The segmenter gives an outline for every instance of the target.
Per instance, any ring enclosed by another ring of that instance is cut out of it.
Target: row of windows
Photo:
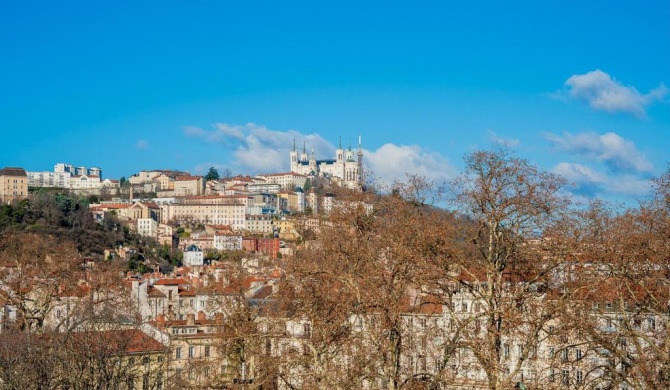
[[[190,359],[195,358],[195,346],[190,345],[192,346],[188,346],[188,358]],[[209,346],[204,346],[204,351],[202,356],[206,358],[211,357],[211,347]],[[175,350],[175,359],[178,360],[182,359],[182,347],[177,347]]]
[[[561,381],[563,385],[570,385],[571,381],[570,374],[570,370],[565,369],[561,371]],[[575,373],[575,383],[580,384],[584,384],[584,372],[581,370],[577,370]],[[550,369],[549,373],[548,378],[550,382],[556,382],[556,372],[554,369]]]

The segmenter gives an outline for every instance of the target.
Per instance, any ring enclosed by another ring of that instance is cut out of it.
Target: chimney
[[[165,322],[165,315],[163,314],[158,314],[156,318],[156,320],[159,325],[163,325]]]
[[[206,320],[206,316],[204,312],[205,311],[198,311],[197,316],[197,320],[200,321],[204,321]]]
[[[195,325],[195,314],[187,314],[187,325]]]

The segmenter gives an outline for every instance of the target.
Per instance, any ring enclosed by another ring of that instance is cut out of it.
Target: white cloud
[[[240,171],[251,173],[268,173],[289,170],[289,153],[295,143],[297,149],[301,152],[305,148],[308,154],[313,150],[318,160],[334,158],[336,146],[330,143],[319,134],[303,134],[295,130],[281,131],[271,130],[264,126],[249,123],[245,125],[234,125],[220,123],[215,125],[213,130],[205,130],[195,127],[186,127],[182,130],[185,136],[199,139],[211,144],[220,144],[232,150],[233,160],[231,167],[235,174]],[[454,176],[455,170],[446,158],[438,153],[428,151],[419,146],[407,146],[388,143],[375,150],[364,150],[365,171],[370,173],[383,184],[390,184],[395,180],[404,179],[406,174],[416,174],[437,181],[445,180]],[[207,168],[215,164],[210,163],[200,165]]]
[[[488,131],[487,129],[487,135],[489,139],[490,139],[492,143],[508,147],[515,147],[519,145],[520,141],[517,139],[509,139],[503,138],[499,136],[493,131],[489,129]]]
[[[553,172],[562,176],[568,180],[575,183],[594,183],[598,184],[606,182],[606,178],[605,176],[594,171],[590,168],[580,164],[574,163],[560,162],[553,170]]]
[[[604,194],[613,194],[629,196],[641,196],[647,194],[651,187],[651,181],[648,179],[640,178],[634,175],[627,174],[619,175],[609,175],[598,172],[584,165],[575,163],[561,162],[551,170],[555,173],[562,176],[574,185],[573,193],[582,196],[589,198],[600,196]]]
[[[372,172],[381,183],[387,185],[393,183],[393,181],[405,178],[406,174],[414,174],[439,182],[448,180],[454,177],[457,172],[445,157],[438,153],[429,151],[419,146],[396,145],[388,142],[375,151],[366,151],[365,154],[366,169]]]
[[[638,150],[632,141],[627,140],[612,132],[609,132],[601,135],[594,132],[586,132],[573,134],[566,132],[561,136],[551,133],[545,133],[545,137],[551,142],[553,146],[563,151],[603,163],[613,172],[643,173],[652,171],[653,166],[643,153]]]
[[[313,150],[317,156],[333,156],[335,148],[318,134],[311,134],[305,135],[295,130],[281,131],[270,130],[264,126],[248,123],[244,125],[232,125],[224,123],[214,124],[214,130],[209,131],[194,127],[185,127],[183,131],[187,137],[197,138],[211,144],[220,144],[233,149],[234,164],[238,169],[261,173],[284,171],[289,169],[289,160],[288,153],[293,148],[294,140],[298,149],[306,148],[309,154]]]
[[[661,101],[668,95],[669,89],[662,83],[655,89],[646,94],[640,93],[635,87],[625,85],[614,79],[608,74],[600,70],[595,70],[584,74],[572,76],[564,83],[569,89],[569,96],[572,98],[585,101],[595,110],[601,110],[613,113],[616,112],[622,112],[629,113],[642,118],[646,115],[646,107],[655,101]]]
[[[149,145],[147,141],[143,140],[138,140],[136,144],[135,145],[137,149],[143,149],[141,150],[148,149]]]

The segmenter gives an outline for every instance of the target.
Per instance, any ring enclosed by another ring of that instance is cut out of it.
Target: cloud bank
[[[594,132],[585,132],[576,134],[566,133],[560,136],[552,133],[545,133],[545,137],[556,150],[567,153],[573,159],[581,160],[578,162],[560,162],[551,171],[564,177],[574,185],[572,193],[589,198],[608,194],[631,196],[641,196],[647,194],[651,186],[650,175],[654,167],[643,153],[639,151],[633,142],[625,139],[613,132],[598,134]]]
[[[575,134],[564,132],[562,136],[551,133],[545,133],[545,137],[551,144],[556,149],[594,161],[603,163],[608,169],[614,173],[643,173],[652,171],[653,166],[643,153],[638,150],[632,141],[626,140],[615,133],[609,132],[601,135],[594,132],[586,132]]]
[[[574,75],[567,79],[565,86],[569,89],[568,93],[571,98],[587,102],[593,110],[600,110],[612,113],[620,112],[632,114],[643,119],[646,115],[646,107],[657,101],[662,101],[668,94],[669,90],[662,82],[657,88],[650,91],[646,94],[640,93],[635,87],[622,84],[603,71],[598,69],[584,74]]]
[[[232,151],[232,160],[229,165],[234,173],[241,172],[254,174],[287,171],[289,167],[289,153],[295,143],[299,152],[305,147],[309,154],[313,149],[317,159],[329,159],[334,158],[336,147],[318,134],[304,134],[295,130],[280,131],[271,130],[264,126],[251,123],[243,125],[233,125],[219,122],[210,130],[190,126],[183,129],[185,137],[198,139],[206,143],[220,145]],[[373,178],[383,185],[387,185],[404,178],[408,174],[415,174],[436,181],[444,181],[453,177],[456,171],[446,157],[416,145],[399,145],[388,143],[375,150],[364,149],[364,162],[367,178]]]

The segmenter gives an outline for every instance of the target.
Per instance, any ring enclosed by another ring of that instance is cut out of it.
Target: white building
[[[83,166],[77,167],[70,164],[58,163],[54,165],[54,172],[45,171],[37,172],[27,172],[29,187],[52,187],[61,188],[84,189],[100,188],[102,185],[101,181],[102,169],[95,167],[87,168]]]
[[[158,234],[158,222],[153,219],[149,218],[142,218],[137,220],[137,231],[141,236],[150,237],[156,238]]]
[[[52,172],[44,171],[42,172],[27,172],[28,180],[28,185],[31,187],[48,187],[65,188],[69,188],[70,182],[70,178],[71,174],[68,172]]]
[[[243,239],[241,235],[233,234],[214,234],[214,247],[218,250],[242,250],[242,245]]]
[[[183,255],[183,262],[184,266],[192,267],[193,266],[202,266],[204,262],[204,256],[202,251],[194,243],[185,249]]]

